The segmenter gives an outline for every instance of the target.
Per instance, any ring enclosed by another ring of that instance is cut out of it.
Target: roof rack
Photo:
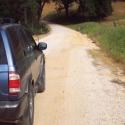
[[[11,23],[15,23],[16,21],[12,18],[7,17],[5,18],[0,18],[0,24]]]

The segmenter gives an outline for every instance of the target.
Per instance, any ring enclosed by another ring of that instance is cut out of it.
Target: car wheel
[[[38,82],[38,88],[37,92],[40,93],[44,92],[45,90],[45,65],[44,65],[40,73],[39,79]]]
[[[32,85],[31,84],[29,88],[28,101],[28,105],[27,109],[25,113],[17,125],[33,125],[34,119],[34,90]]]

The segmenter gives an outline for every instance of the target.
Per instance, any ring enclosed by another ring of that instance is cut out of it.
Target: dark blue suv
[[[42,50],[44,50],[47,48],[47,44],[42,42],[37,45],[36,44],[30,32],[21,25],[19,24],[3,24],[5,25],[0,25],[0,123],[13,123],[19,125],[33,125],[34,113],[34,97],[36,92],[43,92],[45,88],[45,58],[44,54]]]

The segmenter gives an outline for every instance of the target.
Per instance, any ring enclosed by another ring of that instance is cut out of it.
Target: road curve
[[[46,92],[37,95],[35,101],[36,101],[35,106],[35,121],[34,125],[125,125],[125,88],[119,84],[115,84],[112,80],[117,79],[117,75],[112,74],[112,72],[109,67],[104,64],[103,62],[95,60],[93,56],[89,52],[90,50],[99,49],[88,37],[70,29],[66,28],[62,26],[51,24],[50,26],[52,30],[50,34],[42,39],[40,40],[48,42],[48,48],[45,52],[46,56]]]

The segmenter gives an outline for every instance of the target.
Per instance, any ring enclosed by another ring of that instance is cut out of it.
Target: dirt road
[[[49,36],[43,38],[42,41],[46,41],[48,44],[48,48],[46,52],[46,91],[42,94],[37,95],[36,99],[35,110],[35,125],[125,125],[125,94],[124,81],[122,71],[119,70],[119,73],[113,74],[110,68],[106,65],[105,65],[103,61],[95,59],[90,53],[89,51],[99,49],[88,37],[77,32],[61,26],[55,25],[51,25],[52,30]],[[120,81],[120,77],[122,77],[123,82],[118,82],[118,78]]]

